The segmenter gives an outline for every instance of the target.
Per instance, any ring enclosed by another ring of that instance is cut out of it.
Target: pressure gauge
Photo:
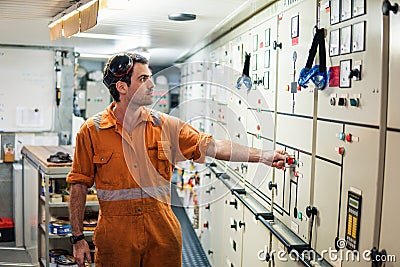
[[[264,53],[264,66],[265,68],[269,68],[270,66],[270,50],[266,50]]]
[[[269,47],[270,45],[270,35],[271,29],[269,28],[265,30],[265,47]]]
[[[351,25],[341,28],[340,29],[340,54],[347,54],[351,52]]]
[[[342,88],[350,88],[351,86],[351,81],[349,77],[351,72],[351,59],[346,59],[348,60],[344,60],[340,61],[340,76],[339,87]]]
[[[258,36],[256,33],[253,37],[253,51],[257,51],[258,49]]]
[[[365,0],[353,0],[353,17],[359,16],[365,14]]]
[[[299,35],[299,15],[297,15],[291,18],[291,37],[292,39],[298,37]]]
[[[269,89],[269,75],[270,77],[269,73],[270,75],[269,71],[265,71],[267,72],[264,72],[264,89]]]
[[[341,21],[344,21],[350,19],[352,14],[351,1],[352,0],[342,0],[341,5]]]
[[[330,22],[331,24],[335,24],[339,22],[340,20],[340,9],[339,0],[331,0],[330,3]]]
[[[364,21],[357,23],[352,26],[352,52],[357,52],[366,50],[365,49],[365,21]]]
[[[257,54],[255,54],[254,56],[253,54],[252,63],[252,70],[255,71],[257,70]]]
[[[332,56],[336,56],[340,54],[339,45],[340,45],[340,41],[339,34],[340,34],[339,29],[334,30],[330,31],[330,40],[329,55]]]

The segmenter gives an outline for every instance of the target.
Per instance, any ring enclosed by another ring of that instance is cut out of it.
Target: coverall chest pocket
[[[172,162],[173,162],[170,142],[166,141],[157,141],[157,145],[158,171],[162,176],[168,180],[170,179],[172,168]]]
[[[93,156],[93,162],[95,165],[95,171],[96,185],[102,187],[107,186],[111,186],[116,185],[120,183],[120,178],[122,174],[123,166],[124,161],[122,159],[119,153],[116,153],[112,151],[107,152],[102,152],[98,153]]]

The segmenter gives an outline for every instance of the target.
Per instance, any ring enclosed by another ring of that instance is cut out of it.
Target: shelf
[[[48,234],[50,239],[61,239],[68,238],[72,235],[71,234],[65,235],[62,236],[50,233]],[[84,233],[85,237],[89,237],[93,236],[94,232],[95,231],[83,231],[83,235]],[[43,232],[43,233],[47,233],[46,232],[45,224],[42,223],[41,225],[40,223],[40,227]]]
[[[51,203],[49,201],[49,207],[51,208],[56,207],[54,208],[61,207],[67,207],[69,206],[69,202],[65,202]],[[86,207],[98,207],[99,205],[98,201],[87,201],[86,203]],[[43,203],[47,202],[46,201],[45,198],[46,197],[41,195],[40,198]]]

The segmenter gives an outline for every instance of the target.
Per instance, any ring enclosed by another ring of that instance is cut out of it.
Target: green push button
[[[358,107],[359,106],[359,102],[358,98],[351,98],[350,101],[350,105],[354,107]]]

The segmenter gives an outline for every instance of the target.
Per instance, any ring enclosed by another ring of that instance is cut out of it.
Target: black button
[[[141,212],[142,209],[140,208],[136,209],[139,211],[137,212]]]

